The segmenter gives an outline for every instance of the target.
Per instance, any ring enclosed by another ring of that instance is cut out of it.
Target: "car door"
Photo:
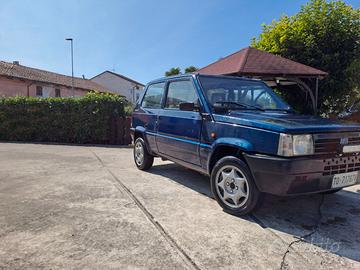
[[[156,141],[159,153],[200,166],[199,150],[202,120],[199,111],[186,111],[180,110],[180,103],[193,103],[198,104],[199,102],[198,96],[193,81],[189,78],[170,81],[168,82],[166,94],[166,98],[163,109],[159,114]]]
[[[145,132],[145,138],[152,152],[157,152],[157,148],[155,136],[156,132],[158,115],[162,109],[161,108],[162,105],[165,86],[165,82],[150,84],[147,88],[141,103],[137,105],[134,111],[133,122],[133,127],[143,127]]]

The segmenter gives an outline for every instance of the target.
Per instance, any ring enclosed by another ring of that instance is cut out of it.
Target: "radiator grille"
[[[360,132],[352,132],[350,133],[340,133],[318,134],[314,134],[315,152],[315,154],[325,154],[338,153],[342,153],[343,144],[344,145],[360,145]]]

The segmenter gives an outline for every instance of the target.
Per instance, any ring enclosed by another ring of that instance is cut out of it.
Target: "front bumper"
[[[261,192],[269,193],[277,195],[289,195],[314,193],[331,190],[331,187],[334,174],[360,170],[360,156],[344,157],[340,157],[323,159],[311,157],[286,158],[258,155],[253,155],[245,154],[245,158],[253,175],[256,185]],[[358,176],[357,183],[360,183],[360,179]]]

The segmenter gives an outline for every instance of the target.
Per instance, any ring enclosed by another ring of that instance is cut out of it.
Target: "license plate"
[[[355,172],[351,172],[339,174],[334,175],[332,182],[332,188],[337,188],[352,185],[356,183],[358,178],[358,173],[357,171]]]
[[[343,146],[343,152],[345,153],[360,152],[360,145],[345,145],[347,146]]]

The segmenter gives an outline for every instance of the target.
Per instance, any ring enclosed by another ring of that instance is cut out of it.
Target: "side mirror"
[[[199,106],[197,104],[193,103],[180,103],[179,105],[179,109],[182,111],[199,111]]]

